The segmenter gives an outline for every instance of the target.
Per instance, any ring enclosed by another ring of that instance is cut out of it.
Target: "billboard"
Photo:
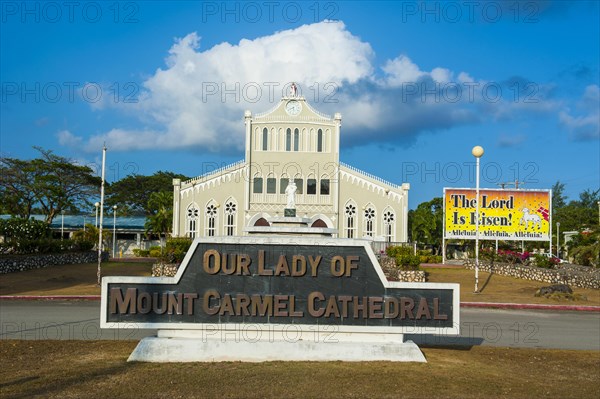
[[[480,189],[479,230],[479,239],[486,240],[550,241],[551,231],[551,190],[518,190]],[[444,188],[444,239],[475,239],[476,229],[476,210],[477,202],[475,189],[462,189]]]

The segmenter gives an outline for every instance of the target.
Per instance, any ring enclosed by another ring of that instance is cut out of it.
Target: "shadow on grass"
[[[3,388],[13,385],[16,385],[31,381],[36,380],[40,378],[39,376],[29,376],[31,377],[26,377],[18,379],[11,381],[0,383],[0,390]]]
[[[492,271],[488,276],[486,280],[482,286],[480,290],[480,293],[484,291],[487,286],[490,282],[492,277],[494,274]]]
[[[39,380],[40,385],[33,386],[29,388],[21,387],[16,394],[3,395],[2,397],[7,399],[12,398],[14,399],[38,396],[48,397],[61,396],[68,396],[67,391],[72,387],[79,385],[84,385],[89,384],[94,380],[99,379],[106,380],[106,376],[122,374],[132,366],[124,361],[123,364],[117,366],[102,368],[96,370],[84,372],[78,372],[73,375],[61,377],[53,376],[39,377],[41,376],[29,377],[13,381],[8,384],[15,385],[30,382],[28,381]]]
[[[450,336],[426,334],[418,334],[413,335],[409,334],[404,334],[405,341],[412,341],[419,346],[426,347],[446,348],[456,350],[469,350],[474,346],[479,346],[484,342],[484,338],[476,337]]]

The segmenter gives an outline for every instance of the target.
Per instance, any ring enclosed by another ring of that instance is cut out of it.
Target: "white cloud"
[[[145,80],[137,103],[115,102],[109,105],[139,118],[141,127],[130,130],[116,127],[105,133],[88,138],[84,145],[81,138],[70,133],[58,138],[64,142],[94,150],[104,142],[115,150],[187,148],[192,147],[215,151],[240,149],[244,146],[243,113],[246,108],[258,113],[267,110],[280,98],[287,84],[297,82],[309,102],[322,101],[315,107],[328,113],[341,112],[344,119],[344,134],[350,139],[346,142],[377,139],[386,141],[415,136],[421,132],[445,129],[459,125],[479,123],[485,117],[496,118],[508,104],[504,97],[497,103],[488,101],[481,93],[481,87],[487,82],[477,81],[466,72],[460,72],[456,82],[452,82],[454,72],[441,66],[425,72],[406,55],[400,55],[379,67],[373,66],[374,52],[370,45],[348,31],[343,22],[326,21],[279,32],[251,40],[243,39],[238,44],[222,43],[204,51],[200,49],[201,39],[195,32],[177,40],[169,50],[165,66]],[[95,111],[107,106],[107,101],[90,104]],[[323,102],[324,97],[333,93],[334,103]],[[474,85],[479,85],[472,94],[467,91]],[[365,131],[376,133],[365,136]]]
[[[66,130],[62,130],[57,133],[57,137],[60,145],[65,146],[72,147],[76,147],[80,146],[82,142],[82,138],[71,133],[70,131]]]
[[[600,87],[597,85],[588,85],[585,90],[581,100],[577,107],[582,115],[574,116],[569,108],[562,110],[559,114],[559,121],[562,126],[567,129],[574,140],[597,140],[600,136]]]

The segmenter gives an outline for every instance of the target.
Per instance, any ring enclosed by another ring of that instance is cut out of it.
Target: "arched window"
[[[322,129],[318,129],[317,138],[317,151],[319,152],[323,152],[323,134]]]
[[[367,206],[364,212],[364,235],[367,236],[372,237],[374,236],[376,215],[375,211],[372,206]]]
[[[349,238],[354,238],[356,229],[356,205],[351,202],[347,202],[345,208],[345,218],[344,216],[346,237]]]
[[[299,130],[300,129],[296,128],[294,130],[294,151],[299,151],[299,147],[300,139]]]
[[[269,137],[268,130],[265,126],[265,128],[263,128],[262,145],[262,149],[263,151],[267,151],[268,149],[268,141]]]
[[[253,193],[258,194],[262,194],[263,192],[263,178],[259,176],[261,175],[255,174],[254,178],[253,179]]]
[[[234,200],[230,200],[226,202],[224,209],[224,223],[225,221],[224,230],[226,236],[234,236],[236,233],[236,225],[237,205]]]
[[[384,231],[383,231],[386,242],[391,242],[395,241],[395,216],[393,210],[389,208],[384,211],[383,216],[383,221]]]
[[[322,175],[320,181],[320,195],[329,195],[330,193],[330,180],[327,175]]]
[[[205,214],[205,226],[206,236],[215,236],[217,232],[217,207],[215,203],[211,201],[206,207]]]
[[[313,175],[309,175],[306,185],[306,194],[311,195],[316,195],[317,193],[317,181]]]
[[[195,238],[197,230],[197,224],[199,216],[199,210],[195,204],[191,204],[188,208],[186,214],[186,234],[188,237]]]
[[[277,192],[277,184],[276,177],[272,174],[271,174],[267,177],[266,182],[266,193],[269,194],[276,194]]]
[[[285,145],[286,147],[286,151],[291,151],[291,143],[292,139],[291,130],[290,128],[287,128],[286,133],[286,141]]]

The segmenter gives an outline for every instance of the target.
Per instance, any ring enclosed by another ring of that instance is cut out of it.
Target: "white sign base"
[[[212,362],[231,361],[254,362],[277,361],[383,361],[406,362],[426,362],[424,355],[413,341],[403,342],[403,334],[341,333],[302,331],[295,332],[285,331],[273,331],[266,337],[263,330],[253,330],[245,329],[241,331],[227,331],[223,333],[217,330],[209,335],[206,331],[172,330],[160,330],[157,336],[142,339],[130,356],[128,361],[158,362]]]

